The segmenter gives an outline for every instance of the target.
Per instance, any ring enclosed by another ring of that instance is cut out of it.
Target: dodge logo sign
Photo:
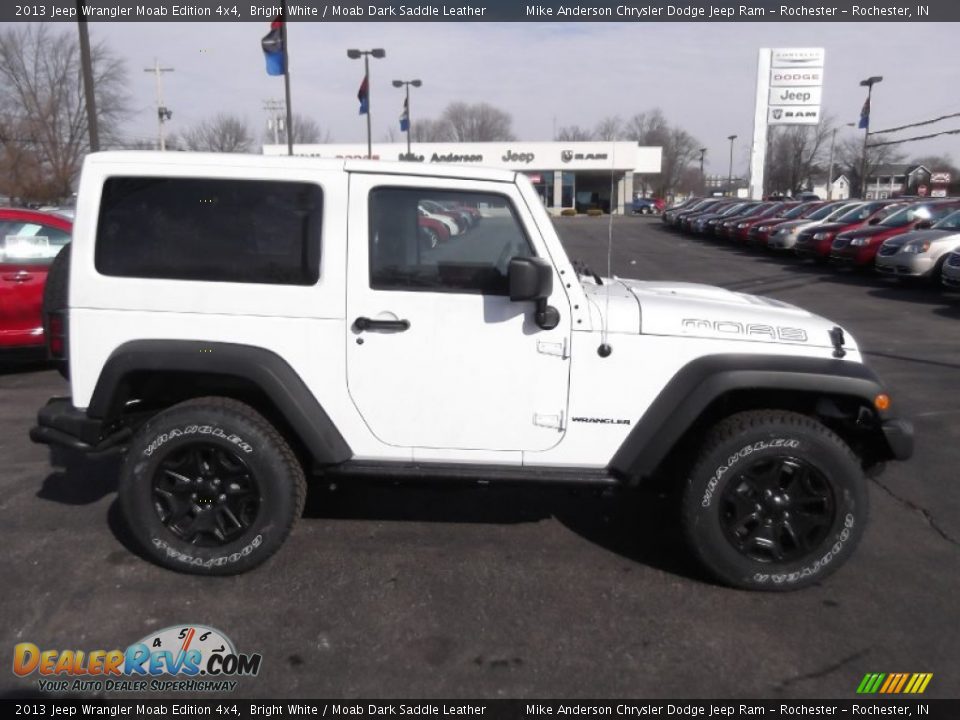
[[[570,162],[573,158],[573,152],[568,150],[561,151],[561,160],[565,163]]]

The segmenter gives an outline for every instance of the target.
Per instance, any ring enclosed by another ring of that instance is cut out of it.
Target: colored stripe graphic
[[[860,682],[856,690],[857,694],[919,694],[924,693],[933,676],[933,673],[867,673]]]

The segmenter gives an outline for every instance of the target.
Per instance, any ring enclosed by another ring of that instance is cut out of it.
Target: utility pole
[[[82,0],[76,0],[81,63],[89,137],[90,152],[99,152],[99,139],[92,64],[89,37],[87,22],[81,7]]]
[[[150,72],[155,74],[156,84],[158,128],[158,141],[160,150],[164,152],[166,148],[165,144],[164,123],[172,118],[172,111],[165,107],[163,102],[161,77],[163,72],[173,72],[174,68],[161,67],[158,60],[155,59],[154,67],[150,68],[145,68],[143,72]]]
[[[827,189],[826,198],[828,201],[832,199],[834,164],[835,143],[838,127],[834,127],[832,131],[832,138],[830,147],[829,160],[827,179]]]
[[[861,199],[866,199],[867,191],[867,145],[870,133],[870,115],[872,111],[871,103],[873,86],[883,80],[883,76],[872,76],[860,82],[860,86],[868,88],[868,93],[864,108],[866,112],[861,114],[861,126],[864,130],[864,134],[861,163]]]
[[[735,133],[727,138],[730,142],[730,156],[728,174],[727,192],[730,193],[732,189],[732,171],[734,148],[734,142],[738,137]]]
[[[280,100],[263,100],[263,108],[268,114],[268,129],[273,129],[274,144],[279,145],[280,141],[279,135],[280,131],[284,126],[285,103]],[[291,130],[287,127],[287,133],[290,134]]]

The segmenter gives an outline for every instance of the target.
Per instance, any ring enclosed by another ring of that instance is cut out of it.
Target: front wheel
[[[682,509],[684,531],[691,549],[703,566],[722,582],[743,589],[779,591],[794,590],[816,583],[849,559],[861,537],[867,520],[867,494],[865,478],[858,459],[837,435],[816,420],[794,412],[765,410],[737,413],[717,424],[710,432],[687,480]]]
[[[127,452],[119,484],[119,500],[125,522],[145,553],[158,564],[183,572],[208,575],[238,574],[257,566],[271,556],[285,540],[303,510],[306,488],[303,470],[287,443],[270,423],[248,405],[226,398],[200,398],[176,405],[151,418],[135,435]]]

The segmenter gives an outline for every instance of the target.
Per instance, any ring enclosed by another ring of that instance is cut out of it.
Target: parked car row
[[[925,199],[909,197],[867,201],[857,200],[822,201],[776,200],[758,201],[730,198],[692,198],[664,212],[661,219],[667,226],[689,234],[727,239],[750,246],[794,254],[798,258],[822,264],[873,269],[882,274],[895,277],[941,281],[948,287],[960,288],[960,199]]]

